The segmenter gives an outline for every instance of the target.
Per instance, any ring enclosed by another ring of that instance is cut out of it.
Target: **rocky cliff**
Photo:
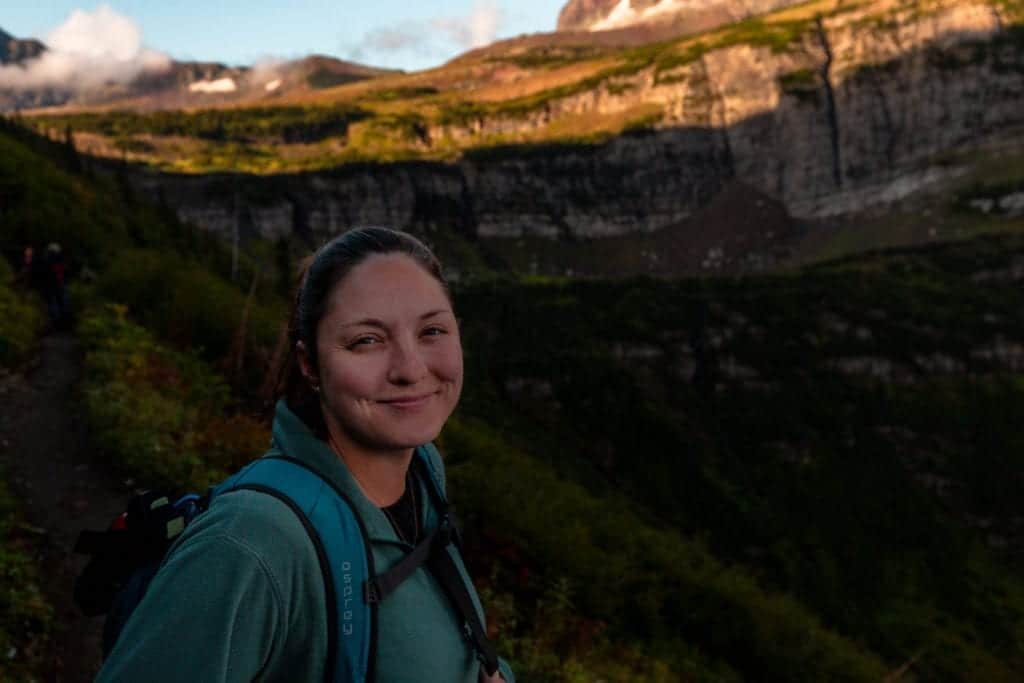
[[[45,50],[45,46],[39,41],[32,39],[17,39],[0,29],[0,64],[15,63],[38,56]]]
[[[0,70],[7,66],[14,67],[20,67],[28,60],[34,59],[44,53],[47,48],[40,41],[32,39],[18,39],[0,29]],[[51,88],[38,90],[31,93],[16,91],[5,86],[2,77],[0,77],[0,111],[12,110],[24,107],[43,106],[64,101],[67,97],[62,93],[56,92]]]
[[[570,0],[560,12],[557,27],[559,31],[595,31],[620,29],[641,24],[670,24],[682,34],[706,30],[792,5],[800,4],[805,0]]]
[[[220,232],[240,231],[271,237],[298,232],[323,237],[356,224],[386,224],[424,233],[452,227],[468,238],[550,238],[584,240],[658,231],[680,225],[701,211],[725,184],[736,182],[780,203],[796,218],[817,218],[862,211],[900,199],[964,173],[985,150],[1021,144],[1024,115],[1024,42],[1018,10],[1002,2],[901,3],[884,0],[851,7],[827,2],[765,22],[747,23],[723,32],[681,43],[645,62],[640,58],[602,74],[582,87],[566,88],[533,100],[533,108],[496,108],[454,121],[431,121],[421,133],[422,142],[491,140],[581,117],[626,115],[642,104],[659,112],[606,142],[505,147],[464,154],[459,161],[350,165],[328,172],[269,177],[149,176],[139,181],[154,195],[159,194],[186,219]],[[716,226],[691,223],[689,231],[714,231]]]

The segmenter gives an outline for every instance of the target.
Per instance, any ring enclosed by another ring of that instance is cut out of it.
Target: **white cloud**
[[[374,62],[385,61],[392,62],[399,53],[439,57],[451,54],[453,48],[463,50],[483,46],[494,41],[505,18],[505,13],[494,0],[477,0],[468,15],[457,17],[439,17],[423,20],[408,20],[389,26],[370,30],[356,45],[349,48],[348,55],[353,60]]]
[[[142,33],[137,23],[104,4],[91,12],[79,9],[74,10],[63,23],[48,34],[44,40],[49,49],[35,59],[27,60],[21,64],[0,67],[0,87],[18,90],[50,87],[80,90],[97,87],[109,82],[126,83],[141,73],[166,70],[172,62],[168,56],[142,46]]]
[[[494,41],[500,24],[503,19],[503,11],[496,3],[488,0],[477,0],[469,16],[456,18],[436,18],[432,23],[434,27],[448,36],[449,40],[464,48],[474,48],[486,45]]]
[[[356,47],[351,50],[352,59],[366,59],[378,54],[388,54],[398,52],[409,52],[421,55],[429,54],[431,50],[430,41],[431,32],[426,24],[412,21],[407,21],[394,26],[377,28],[372,30],[365,35]]]

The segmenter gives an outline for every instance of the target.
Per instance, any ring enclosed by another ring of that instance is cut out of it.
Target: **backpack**
[[[471,642],[484,669],[491,675],[498,670],[498,659],[474,607],[468,589],[452,556],[462,547],[439,478],[429,461],[429,445],[417,448],[412,463],[424,481],[438,512],[439,524],[400,561],[386,572],[375,575],[371,547],[363,524],[350,500],[337,488],[299,460],[286,456],[266,456],[256,460],[212,489],[205,498],[191,493],[175,501],[158,492],[147,492],[132,499],[127,509],[105,532],[82,531],[74,551],[93,556],[75,583],[75,600],[89,617],[107,613],[103,641],[104,657],[108,655],[136,606],[140,603],[173,541],[217,496],[240,490],[258,491],[278,498],[296,514],[312,541],[323,577],[328,614],[328,656],[325,679],[327,683],[371,680],[377,606],[424,564],[441,586],[464,622]]]

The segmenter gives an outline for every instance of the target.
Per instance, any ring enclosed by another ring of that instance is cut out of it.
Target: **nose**
[[[413,384],[424,378],[428,373],[427,365],[420,349],[413,340],[404,340],[393,344],[388,375],[388,381],[397,384]]]

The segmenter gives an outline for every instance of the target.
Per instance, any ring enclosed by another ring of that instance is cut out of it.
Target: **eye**
[[[447,334],[447,330],[442,327],[438,326],[432,326],[425,328],[421,334],[428,337],[434,337],[441,336]]]
[[[377,337],[370,335],[365,335],[353,339],[348,345],[348,349],[366,348],[380,343],[380,341]]]

